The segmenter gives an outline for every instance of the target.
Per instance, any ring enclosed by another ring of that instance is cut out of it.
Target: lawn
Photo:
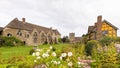
[[[0,49],[0,53],[1,53],[0,57],[4,59],[7,59],[14,56],[18,56],[23,55],[21,56],[29,55],[30,48],[31,49],[33,48],[30,46],[17,46],[15,47],[1,47]]]
[[[29,55],[29,51],[34,47],[32,46],[17,46],[15,47],[0,47],[0,57],[3,59],[7,59],[14,56],[25,56]],[[56,45],[51,45],[53,46],[57,49],[55,50],[61,50],[63,46],[68,46],[70,44],[54,44]],[[39,45],[39,48],[45,48],[51,46],[49,45]]]

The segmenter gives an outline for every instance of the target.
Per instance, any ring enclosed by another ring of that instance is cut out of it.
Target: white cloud
[[[103,19],[105,19],[107,20],[119,28],[120,28],[119,24],[120,25],[119,21],[120,17],[120,13],[119,15],[120,10],[119,0],[0,0],[0,10],[1,8],[0,15],[0,20],[1,24],[0,25],[1,27],[7,25],[10,21],[16,17],[18,17],[20,20],[23,17],[25,17],[27,21],[28,22],[32,22],[33,24],[37,24],[42,26],[51,27],[58,29],[61,33],[63,35],[67,35],[71,32],[75,32],[77,36],[81,36],[83,34],[87,33],[87,30],[89,25],[93,25],[96,21],[97,16],[99,15],[103,15]],[[118,35],[120,35],[120,31],[118,31]]]

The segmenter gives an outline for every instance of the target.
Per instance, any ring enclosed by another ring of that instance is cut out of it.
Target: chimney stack
[[[97,38],[96,36],[97,40],[101,38],[102,36],[102,29],[101,31],[102,25],[102,16],[101,15],[97,17],[97,22],[96,26],[97,30]]]
[[[95,21],[95,27],[97,27],[97,23]]]
[[[25,23],[25,18],[22,18],[22,22]]]
[[[102,16],[101,15],[97,17],[97,23],[101,23],[102,21]]]

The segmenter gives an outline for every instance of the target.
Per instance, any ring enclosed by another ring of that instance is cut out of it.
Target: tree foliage
[[[69,41],[68,36],[64,36],[62,39],[63,44],[64,43],[68,43]]]

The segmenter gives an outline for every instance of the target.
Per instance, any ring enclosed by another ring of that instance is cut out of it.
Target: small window
[[[29,34],[25,34],[25,38],[29,38]]]
[[[27,34],[27,38],[29,38],[29,34]]]
[[[105,30],[101,33],[104,35],[108,34],[108,32],[109,31]]]
[[[22,34],[21,30],[18,30],[17,35],[22,36]]]
[[[8,32],[7,36],[10,37],[13,35],[9,33]]]

